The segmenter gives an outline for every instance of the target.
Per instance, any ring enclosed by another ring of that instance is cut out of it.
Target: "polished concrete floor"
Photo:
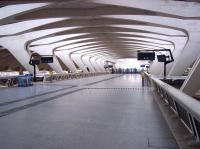
[[[141,86],[141,79],[139,75],[106,75],[102,76],[92,77],[75,80],[61,81],[44,84],[37,84],[33,87],[23,88],[0,89],[0,149],[178,149],[178,146],[163,117],[156,103],[153,98],[151,88]]]

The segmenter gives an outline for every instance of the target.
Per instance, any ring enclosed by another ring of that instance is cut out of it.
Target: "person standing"
[[[142,88],[144,85],[144,72],[142,70],[141,74],[142,82]]]
[[[53,80],[53,72],[50,70],[49,72],[50,82],[54,81]]]

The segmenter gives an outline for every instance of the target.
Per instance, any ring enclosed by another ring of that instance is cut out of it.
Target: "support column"
[[[187,42],[187,38],[184,39],[184,40],[180,37],[176,37],[174,41],[175,45],[175,48],[172,52],[172,53],[174,60],[172,63],[167,64],[167,68],[166,70],[167,76],[173,75],[169,73],[171,72],[169,71],[171,71],[173,67],[176,63],[178,60],[178,59],[185,47]],[[161,75],[163,75],[163,69],[161,72]]]
[[[103,72],[105,71],[104,67],[101,62],[102,58],[98,58],[96,61],[96,62],[98,65],[102,73]],[[103,66],[103,67],[102,68],[102,66]]]
[[[184,72],[186,68],[187,68],[198,58],[199,54],[199,42],[200,44],[199,32],[197,31],[191,31],[189,35],[189,40],[186,46],[182,52],[178,54],[176,58],[177,60],[173,66],[169,73],[169,75],[174,76],[181,76]]]
[[[53,53],[52,49],[47,45],[43,46],[41,46],[38,48],[37,46],[30,49],[33,51],[39,54],[40,55],[53,55],[53,63],[49,63],[48,65],[56,72],[59,73],[63,73],[63,70],[57,58]]]
[[[101,72],[101,68],[100,70],[99,66],[96,61],[98,58],[94,57],[91,57],[90,59],[91,65],[95,68],[96,72]]]
[[[50,63],[49,65],[55,72],[59,73],[63,73],[63,70],[56,56],[54,54],[53,56],[53,63]]]
[[[91,64],[90,61],[90,57],[86,55],[84,55],[83,57],[82,55],[82,60],[85,65],[89,68],[90,72],[93,72],[94,74],[95,70]]]
[[[178,58],[182,52],[187,42],[187,38],[184,38],[184,39],[181,37],[172,37],[172,40],[174,44],[175,44],[174,49],[170,49],[172,50],[172,53],[174,58],[174,62],[167,64],[167,68],[166,71],[167,75],[171,75],[169,73],[171,70],[173,66],[178,60]],[[163,66],[162,64],[158,64],[158,62],[154,61],[151,67],[151,70],[150,70],[152,74],[156,75],[163,76],[164,73]]]
[[[200,56],[196,61],[192,68],[192,69],[184,82],[180,90],[181,90],[185,93],[191,96],[194,96],[196,92],[200,89],[200,82],[199,84],[200,80]]]
[[[24,40],[17,36],[13,36],[15,37],[9,37],[1,38],[0,41],[0,45],[4,45],[2,46],[5,47],[19,62],[27,71],[33,74],[34,73],[34,69],[33,66],[29,65],[30,58],[30,54],[25,49]],[[38,71],[38,69],[36,66],[36,71]]]
[[[72,73],[76,73],[77,71],[77,69],[72,60],[68,51],[56,51],[55,54],[56,55],[60,58],[65,65],[69,68]]]
[[[106,71],[105,67],[104,69],[105,61],[103,58],[101,61],[100,59],[100,64],[102,65],[100,65],[103,71],[103,72],[107,72]]]
[[[71,57],[78,66],[80,70],[81,69],[84,73],[88,73],[88,69],[87,71],[86,67],[81,58],[82,56],[79,54],[72,54]]]

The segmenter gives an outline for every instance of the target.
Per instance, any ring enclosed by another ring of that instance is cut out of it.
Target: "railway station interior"
[[[0,149],[200,149],[200,0],[195,0],[14,0],[0,1]]]

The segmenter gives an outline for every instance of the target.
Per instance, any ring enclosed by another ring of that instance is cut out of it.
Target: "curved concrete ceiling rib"
[[[76,42],[75,42],[76,44],[78,43]],[[83,41],[78,41],[81,42]],[[87,39],[86,41],[88,41]],[[40,49],[42,49],[41,47]],[[69,47],[69,49],[70,49],[70,48]]]
[[[59,21],[67,18],[52,18],[50,19],[45,19],[33,20],[27,21],[11,24],[6,25],[2,25],[0,29],[0,36],[13,36],[22,34],[29,33],[32,31],[32,28],[44,25],[45,24],[47,24],[53,22]]]
[[[67,40],[71,40],[79,38],[97,38],[97,35],[99,39],[100,38],[98,34],[104,34],[102,35],[110,34],[116,37],[130,36],[133,35],[131,36],[138,35],[142,35],[144,37],[149,37],[158,38],[158,39],[170,41],[170,38],[173,42],[173,38],[178,38],[176,37],[170,37],[162,35],[157,35],[145,33],[126,32],[113,32],[107,33],[104,32],[100,33],[90,33],[80,34],[76,33],[76,34],[63,35],[57,36],[46,38],[40,40],[32,41],[34,42],[30,43],[30,46],[35,46],[51,44],[55,44],[55,43]],[[136,40],[134,41],[143,42],[140,40]],[[163,44],[157,43],[158,44],[162,45]],[[72,36],[70,39],[69,36]],[[105,37],[100,37],[103,38]],[[184,38],[186,37],[181,37]]]
[[[90,18],[70,19],[63,20],[53,23],[52,23],[38,27],[36,27],[32,30],[37,30],[50,29],[55,27],[60,27],[83,26],[87,26],[96,27],[106,25],[110,26],[115,25],[119,25],[117,26],[124,25],[135,25],[135,26],[139,25],[144,26],[161,27],[166,28],[183,31],[182,29],[174,27],[162,25],[161,23],[160,25],[158,20],[157,23],[152,23],[147,21],[143,19],[143,20],[141,19],[140,21],[131,19],[126,19],[126,15],[120,15],[123,16],[123,20],[122,18],[116,18],[112,15],[108,15],[110,16],[99,16],[96,18]],[[176,20],[178,19],[173,19],[169,18],[168,20],[169,22],[172,20]],[[140,18],[144,17],[142,16],[144,15],[140,15]],[[163,20],[163,17],[159,17],[157,18],[162,18]],[[62,17],[57,17],[60,18]],[[128,16],[130,16],[129,14]]]
[[[121,0],[91,0],[89,1],[94,2],[100,4],[104,4],[120,6],[132,8],[144,9],[147,10],[160,13],[165,13],[169,15],[173,15],[190,18],[191,16],[192,18],[192,19],[200,17],[199,11],[200,9],[200,5],[197,3],[189,3],[186,1],[169,1],[157,0],[151,1],[151,4],[149,4],[149,0],[133,0],[135,1],[125,0],[121,1]]]
[[[22,14],[27,13],[37,9],[41,7],[46,6],[49,4],[47,3],[35,3],[33,4],[25,4],[11,5],[5,6],[1,8],[0,9],[0,25],[15,21],[15,17],[17,17],[17,15],[24,15]],[[9,20],[11,21],[8,21]]]
[[[61,16],[80,17],[89,17],[112,14],[115,15],[123,14],[124,15],[139,15],[156,16],[169,17],[173,18],[186,19],[197,19],[199,18],[198,14],[192,14],[197,16],[185,16],[189,14],[185,14],[183,15],[177,14],[180,12],[170,12],[170,9],[166,12],[162,13],[162,11],[161,7],[154,8],[154,10],[150,8],[148,9],[144,9],[144,6],[148,5],[148,1],[147,4],[143,5],[142,6],[140,1],[140,7],[137,7],[137,5],[135,5],[131,7],[131,5],[126,5],[122,2],[124,5],[118,5],[115,1],[114,3],[115,0],[108,2],[104,2],[104,3],[98,0],[99,1],[95,1],[99,4],[102,3],[102,6],[95,7],[95,9],[91,7],[86,9],[82,8],[75,8],[66,7],[66,3],[59,7],[55,7],[53,3],[51,6],[53,6],[48,8],[32,11],[34,12],[27,13],[16,17],[17,20],[37,19],[44,18],[49,18]],[[189,7],[190,11],[194,11],[198,12],[199,6],[195,6],[197,7],[194,9],[190,8]],[[180,9],[186,9],[183,5],[179,7],[183,7]],[[128,3],[136,3],[134,2],[128,1]],[[169,6],[165,6],[168,7],[175,7],[171,5]],[[177,9],[176,4],[175,6],[176,11]],[[85,0],[84,3],[88,2]],[[155,0],[153,1],[158,1],[156,0]],[[166,2],[165,5],[167,5]]]
[[[81,58],[84,63],[84,57],[86,57],[86,60],[84,64],[89,67],[90,71],[100,72],[105,71],[104,64],[102,67],[102,63],[100,66],[96,61],[98,54],[99,53],[95,53],[95,55],[93,55],[83,54]],[[100,58],[104,60],[106,59],[110,59],[106,56],[107,54],[110,55],[110,53],[108,53],[104,52],[106,53],[101,53],[101,56],[103,56],[103,59],[102,57]],[[98,58],[99,60],[99,57]]]
[[[63,39],[67,40],[65,39],[70,39],[77,36],[85,35],[87,33],[83,34],[84,33],[80,34],[72,34],[57,36],[49,37],[42,39],[34,41],[30,43],[31,46],[44,45],[56,43],[65,40]]]
[[[144,24],[137,25],[133,23],[131,24],[115,24],[109,25],[111,24],[106,24],[106,22],[102,23],[104,24],[97,23],[96,25],[92,25],[88,24],[83,26],[82,24],[75,23],[77,24],[75,25],[67,25],[66,23],[61,26],[58,26],[58,28],[61,27],[65,27],[78,26],[80,27],[79,31],[78,29],[74,31],[68,32],[69,34],[73,32],[74,33],[91,32],[89,33],[96,32],[102,32],[102,31],[106,32],[110,32],[114,30],[116,30],[115,31],[121,28],[121,31],[122,31],[125,29],[134,29],[130,32],[133,32],[135,29],[135,32],[151,33],[169,36],[186,36],[186,31],[182,29],[168,26],[155,24],[143,25]],[[46,28],[48,29],[55,28],[56,25],[53,25],[53,26]],[[46,29],[44,24],[43,28],[41,28],[41,30]],[[31,29],[34,30],[39,30],[37,29]],[[64,32],[63,34],[68,34]],[[123,17],[125,17],[124,15]],[[143,17],[142,15],[141,17]],[[57,24],[56,22],[55,24]],[[61,33],[60,35],[62,35]],[[119,32],[120,30],[118,31]]]
[[[125,39],[121,38],[119,42],[119,39],[115,40],[111,42],[110,41],[109,39],[111,38],[106,38],[105,40],[95,39],[96,38],[86,41],[80,41],[83,42],[94,41],[100,43],[104,44],[103,43],[107,44],[111,43],[110,44],[114,43],[112,44],[118,44],[116,43],[120,44],[124,44],[122,43],[127,44],[131,44],[131,43],[135,44],[148,45],[149,45],[157,47],[164,48],[165,46],[174,45],[172,44],[162,44],[154,43],[146,41],[137,40],[133,39]]]
[[[55,48],[55,51],[62,50],[74,51],[74,49],[79,49],[79,50],[84,48],[88,50],[88,47],[88,46],[93,47],[93,46],[97,47],[96,46],[99,45],[98,48],[99,47],[103,47],[101,46],[104,45],[106,46],[104,47],[110,47],[109,51],[110,50],[114,51],[112,52],[117,52],[126,50],[126,48],[122,49],[119,48],[121,48],[120,45],[116,47],[112,50],[112,48],[111,48],[113,44],[117,45],[118,44],[117,41],[115,43],[114,41],[111,43],[110,44],[108,40],[108,42],[106,41],[103,42],[101,43],[102,42],[91,43],[84,45],[80,46],[76,46],[73,48],[71,48],[67,46],[63,47],[65,48],[61,47],[60,49]],[[153,49],[157,48],[156,49],[160,48],[158,49],[164,48],[164,47],[152,45],[144,44],[139,44],[132,42],[125,41],[120,43],[125,45],[123,46],[126,47],[126,44],[131,44],[131,48],[130,50],[137,46],[138,47],[146,47],[146,49],[150,48],[151,47]],[[119,51],[116,50],[118,49]],[[86,48],[85,46],[86,46],[87,46]],[[129,49],[128,47],[127,49]],[[100,44],[102,44],[100,45],[99,44]]]
[[[161,46],[157,45],[148,44],[133,42],[127,41],[129,40],[126,40],[122,41],[119,43],[125,45],[123,46],[129,45],[133,45],[131,46],[135,45],[139,45],[143,46],[141,45],[148,46],[154,46],[154,50],[155,48],[158,49],[163,49],[169,47],[168,45]],[[97,40],[91,40],[96,42],[95,43],[91,43],[84,45],[75,47],[77,48],[80,47],[78,48],[86,46],[92,45],[96,46],[94,45],[100,45],[98,44],[102,45],[106,45],[105,46],[107,45],[109,48],[109,45],[116,44],[114,45],[118,45],[118,41],[112,41],[112,43],[111,43],[108,41],[106,41],[102,42]],[[54,48],[61,51],[62,51],[62,49],[60,49]],[[68,48],[63,48],[63,50],[64,50]],[[75,48],[71,48],[71,50],[73,49]],[[112,50],[111,48],[110,50]],[[125,48],[124,50],[126,50]]]
[[[85,45],[80,45],[78,44],[85,43],[86,43],[86,45],[92,45],[96,44],[100,45],[98,44],[104,45],[102,44],[106,45],[110,45],[114,44],[117,45],[119,41],[117,40],[111,42],[109,41],[101,41],[94,39],[90,39],[92,40],[85,40],[78,42],[77,42],[73,44],[65,44],[59,47],[55,48],[57,50],[67,49],[66,47],[65,49],[65,47],[74,45],[74,49],[76,47],[80,47],[85,46]],[[149,44],[148,42],[144,43],[146,42],[141,42],[139,43],[134,40],[129,39],[125,40],[121,39],[120,44],[137,44],[151,46],[155,46],[156,49],[156,47],[158,48],[162,48],[166,47],[170,45],[173,45],[171,44],[166,44],[162,45],[156,44]],[[67,48],[69,49],[73,49],[71,46],[70,48]]]
[[[93,38],[98,40],[99,39],[100,41],[106,38],[112,38],[129,37],[140,37],[153,39],[163,41],[170,42],[167,44],[172,44],[172,38],[167,36],[166,38],[166,36],[154,35],[152,37],[152,34],[147,34],[147,33],[144,35],[140,35],[139,32],[136,36],[133,32],[132,34],[126,33],[120,33],[110,32],[112,33],[106,32],[103,32],[99,33],[88,33],[85,35],[81,35],[70,38],[59,40],[58,40],[55,42],[53,42],[49,43],[48,39],[46,39],[47,44],[40,43],[40,41],[35,41],[30,45],[36,46],[49,44],[54,44],[59,42],[73,40],[81,38]],[[156,44],[163,45],[165,45],[159,42],[154,42]],[[138,41],[144,42],[146,41],[140,40],[135,40]],[[70,34],[68,35],[72,35],[74,34]],[[60,36],[56,36],[56,38],[58,37]],[[64,36],[63,34],[62,36]],[[53,38],[52,36],[51,38]],[[185,38],[184,36],[183,38]],[[43,40],[45,40],[44,38]]]
[[[80,51],[91,50],[95,48],[98,50],[98,49],[104,47],[101,45],[93,44],[95,45],[86,46],[88,45],[83,46],[70,49],[71,48],[66,48],[67,51],[69,51],[69,55],[73,52]],[[108,50],[107,48],[107,51],[112,51],[112,52],[117,54],[117,52],[120,56],[120,54],[123,55],[123,54],[126,50],[123,50],[119,48],[120,49],[116,49],[110,50],[111,48]],[[151,47],[151,48],[147,46],[142,46],[138,45],[137,47],[140,47],[142,49],[155,49],[155,47]],[[137,46],[132,46],[134,47],[130,49],[133,50],[137,49],[135,47]],[[131,53],[132,52],[134,51],[127,50],[127,51]],[[109,46],[104,46],[105,48]],[[63,50],[65,50],[64,48]]]
[[[28,42],[32,40],[33,39],[42,38],[40,37],[45,37],[45,36],[53,34],[59,31],[75,28],[73,27],[67,27],[65,28],[60,28],[52,29],[41,31],[37,31],[21,35],[16,36],[12,36],[1,38],[0,39],[0,44],[7,48],[23,66],[24,68],[30,72],[33,72],[33,68],[27,63],[29,63],[30,55],[27,50],[28,47],[27,46]],[[23,60],[22,58],[23,56]]]
[[[196,59],[199,52],[198,49],[197,43],[200,42],[198,39],[199,39],[197,31],[198,31],[198,26],[200,25],[200,21],[198,20],[174,20],[173,22],[169,22],[167,21],[168,19],[164,20],[163,19],[163,23],[173,26],[179,26],[179,28],[183,28],[187,33],[188,35],[188,39],[185,44],[179,51],[178,53],[174,54],[175,60],[174,64],[170,72],[168,73],[171,75],[181,75],[188,66]],[[149,17],[144,16],[143,20],[144,19],[145,19],[150,22],[157,22],[158,18],[153,16]],[[130,20],[131,19],[141,19],[140,17],[136,16],[128,16]],[[186,61],[182,62],[179,56],[182,53],[183,56],[184,54],[184,59],[186,59]],[[119,17],[123,17],[123,15]],[[190,57],[190,59],[187,58]],[[155,69],[157,67],[156,65]],[[159,20],[161,19],[160,17]]]
[[[90,49],[88,48],[100,47],[98,48],[103,47],[110,47],[109,51],[116,52],[122,51],[120,52],[122,52],[126,50],[134,50],[135,47],[139,47],[143,48],[141,47],[148,49],[148,48],[151,49],[149,48],[154,49],[162,49],[165,47],[160,47],[148,45],[144,45],[131,43],[132,44],[128,46],[131,47],[129,48],[125,44],[124,47],[126,47],[128,48],[122,49],[119,49],[122,47],[115,47],[115,49],[112,49],[111,47],[114,47],[111,45],[116,43],[114,41],[113,43],[109,45],[109,41],[106,45],[105,42],[101,44],[99,43],[93,43],[92,45],[92,43],[84,45],[71,48],[66,46],[61,49],[56,49],[55,47],[55,51],[65,51],[63,50],[72,51],[88,50]],[[117,41],[116,44],[117,46]]]

